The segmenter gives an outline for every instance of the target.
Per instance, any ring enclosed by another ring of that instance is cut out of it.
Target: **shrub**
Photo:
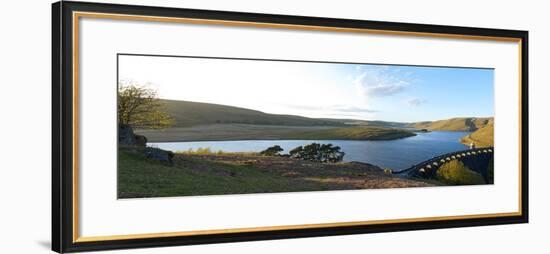
[[[185,151],[177,151],[176,153],[188,154],[199,155],[206,155],[221,154],[224,152],[220,150],[216,152],[211,150],[209,147],[204,148],[200,147],[195,150],[191,148]]]
[[[459,160],[452,160],[442,165],[437,172],[437,179],[446,183],[456,185],[465,185],[480,184],[484,184],[485,182],[482,176],[478,173],[471,170]]]
[[[334,146],[331,144],[323,144],[314,143],[304,146],[300,146],[293,149],[288,153],[291,158],[296,158],[309,161],[320,162],[324,163],[329,162],[333,163],[342,161],[345,153],[339,150],[342,149],[338,146]]]
[[[292,158],[296,158],[301,159],[303,154],[303,148],[304,147],[301,146],[297,147],[289,151],[289,156]]]
[[[261,155],[266,156],[279,156],[280,154],[283,150],[279,145],[275,145],[275,146],[270,147],[265,150],[260,152]]]

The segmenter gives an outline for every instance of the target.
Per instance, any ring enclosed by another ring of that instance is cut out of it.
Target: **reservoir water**
[[[340,146],[341,150],[345,152],[344,161],[356,161],[368,163],[385,168],[390,168],[396,170],[405,169],[415,164],[445,153],[467,149],[467,147],[459,142],[460,138],[469,134],[469,132],[432,131],[434,132],[420,133],[417,136],[394,140],[384,141],[365,141],[343,140],[254,140],[220,141],[178,142],[147,143],[149,146],[158,147],[162,149],[174,151],[186,151],[190,149],[205,148],[209,148],[213,151],[236,152],[259,152],[271,146],[278,145],[283,148],[285,153],[296,147],[313,143],[321,143],[326,144],[330,143],[336,146]]]

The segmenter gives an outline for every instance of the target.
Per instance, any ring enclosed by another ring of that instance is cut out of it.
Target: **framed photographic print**
[[[62,1],[52,5],[52,136],[52,250],[62,252],[229,242],[517,223],[528,222],[528,114],[527,108],[528,56],[526,31],[262,14]]]

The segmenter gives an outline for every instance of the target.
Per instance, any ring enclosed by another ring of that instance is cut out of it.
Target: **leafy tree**
[[[320,149],[320,144],[316,143],[312,143],[303,147],[302,158],[303,160],[312,161],[320,161],[319,151]]]
[[[321,162],[338,162],[342,161],[345,154],[345,153],[339,150],[342,149],[338,146],[334,146],[331,144],[324,144],[320,146],[320,153],[319,157]]]
[[[270,147],[265,150],[260,152],[261,155],[268,156],[279,156],[280,154],[283,150],[279,145],[275,145],[275,146]]]
[[[332,163],[342,161],[345,153],[339,150],[342,149],[338,146],[334,146],[331,144],[323,144],[313,143],[305,146],[300,146],[293,149],[289,152],[290,158],[296,158],[309,161],[321,162],[323,163],[330,162]]]
[[[298,147],[297,147],[289,151],[289,156],[292,158],[302,159],[303,149],[303,148],[304,147],[300,146]]]
[[[127,83],[119,83],[118,92],[118,122],[122,125],[128,125],[134,128],[153,129],[158,129],[167,128],[173,125],[174,121],[172,117],[163,110],[163,106],[158,98],[157,93],[154,89],[148,88],[146,86]]]

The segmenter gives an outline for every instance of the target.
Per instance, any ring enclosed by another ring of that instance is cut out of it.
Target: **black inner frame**
[[[369,233],[458,227],[524,223],[528,223],[528,32],[524,31],[448,26],[372,21],[248,13],[142,6],[62,1],[52,4],[52,250],[60,253],[67,252],[130,248],[168,246],[247,241]],[[73,118],[72,83],[73,77],[72,64],[72,14],[76,11],[157,16],[255,22],[333,27],[448,34],[516,38],[521,39],[521,167],[521,215],[484,218],[476,218],[383,224],[301,229],[275,230],[256,232],[232,233],[189,236],[182,236],[86,242],[73,242],[73,201],[72,142],[73,133],[72,124]]]

